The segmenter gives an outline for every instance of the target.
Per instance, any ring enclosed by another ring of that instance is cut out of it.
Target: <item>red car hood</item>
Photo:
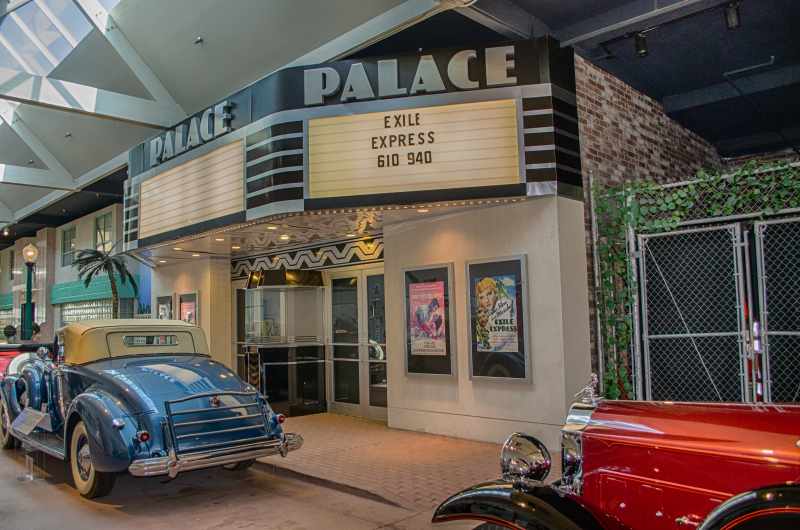
[[[13,358],[17,356],[21,352],[14,351],[8,352],[10,351],[0,351],[0,379],[2,379],[5,373],[7,367]]]
[[[782,468],[788,472],[787,480],[800,481],[800,406],[767,404],[722,404],[622,401],[604,401],[599,404],[585,433],[596,439],[628,445],[650,446],[654,448],[730,460],[757,462],[770,465],[771,469]]]

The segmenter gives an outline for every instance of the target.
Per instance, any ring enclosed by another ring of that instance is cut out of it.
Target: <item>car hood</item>
[[[200,394],[251,391],[255,390],[239,379],[233,372],[223,365],[205,356],[149,356],[145,358],[132,358],[114,359],[93,363],[90,368],[98,375],[104,386],[112,386],[122,391],[120,395],[131,397],[128,404],[131,413],[150,412],[164,412],[164,401],[170,401]]]

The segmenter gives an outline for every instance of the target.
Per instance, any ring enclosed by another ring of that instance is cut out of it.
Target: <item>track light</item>
[[[732,2],[726,6],[725,11],[725,19],[728,30],[735,30],[741,26],[740,8],[738,0],[737,2]]]
[[[636,55],[641,58],[646,57],[649,53],[647,42],[647,37],[643,32],[635,33],[634,39]]]

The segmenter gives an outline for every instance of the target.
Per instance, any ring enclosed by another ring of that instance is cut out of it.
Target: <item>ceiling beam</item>
[[[730,99],[740,98],[742,94],[749,95],[787,86],[797,85],[800,93],[800,65],[792,65],[744,77],[733,78],[728,82],[724,82],[679,94],[670,95],[663,98],[662,105],[667,113],[673,113]],[[735,83],[735,87],[730,83]]]
[[[510,0],[479,0],[465,7],[455,9],[461,14],[510,39],[529,39],[552,33],[546,24]]]
[[[127,95],[76,83],[64,81],[6,68],[0,68],[0,99],[82,113],[152,127],[167,128],[183,119],[186,115],[173,105]]]
[[[0,17],[4,16],[11,13],[20,7],[26,4],[32,0],[0,0]]]
[[[581,21],[571,26],[556,29],[563,47],[570,46],[580,46],[584,48],[588,48],[632,32],[640,31],[685,17],[730,2],[730,0],[671,0],[667,3],[660,6],[652,0],[634,0],[626,4],[602,14]]]
[[[10,165],[4,164],[0,164],[0,184],[51,189],[55,190],[70,191],[75,191],[77,188],[73,179],[60,176],[49,170],[44,170]]]
[[[112,159],[83,174],[75,180],[76,186],[81,189],[126,166],[128,161],[128,154],[126,150]],[[76,190],[55,190],[38,200],[21,208],[15,212],[17,218],[21,219],[51,205],[61,199],[74,192]]]
[[[136,51],[110,14],[98,0],[72,0],[80,8],[89,20],[107,40],[155,100],[162,105],[173,108],[174,113],[186,118],[186,113],[176,101],[157,76]],[[173,119],[171,123],[177,123],[181,119]]]

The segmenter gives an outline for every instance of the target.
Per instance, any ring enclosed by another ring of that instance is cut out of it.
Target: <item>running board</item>
[[[12,435],[22,443],[24,448],[42,452],[61,460],[65,460],[65,453],[63,440],[57,436],[51,433],[38,432],[34,432],[28,435],[24,435],[16,429],[12,429]]]

